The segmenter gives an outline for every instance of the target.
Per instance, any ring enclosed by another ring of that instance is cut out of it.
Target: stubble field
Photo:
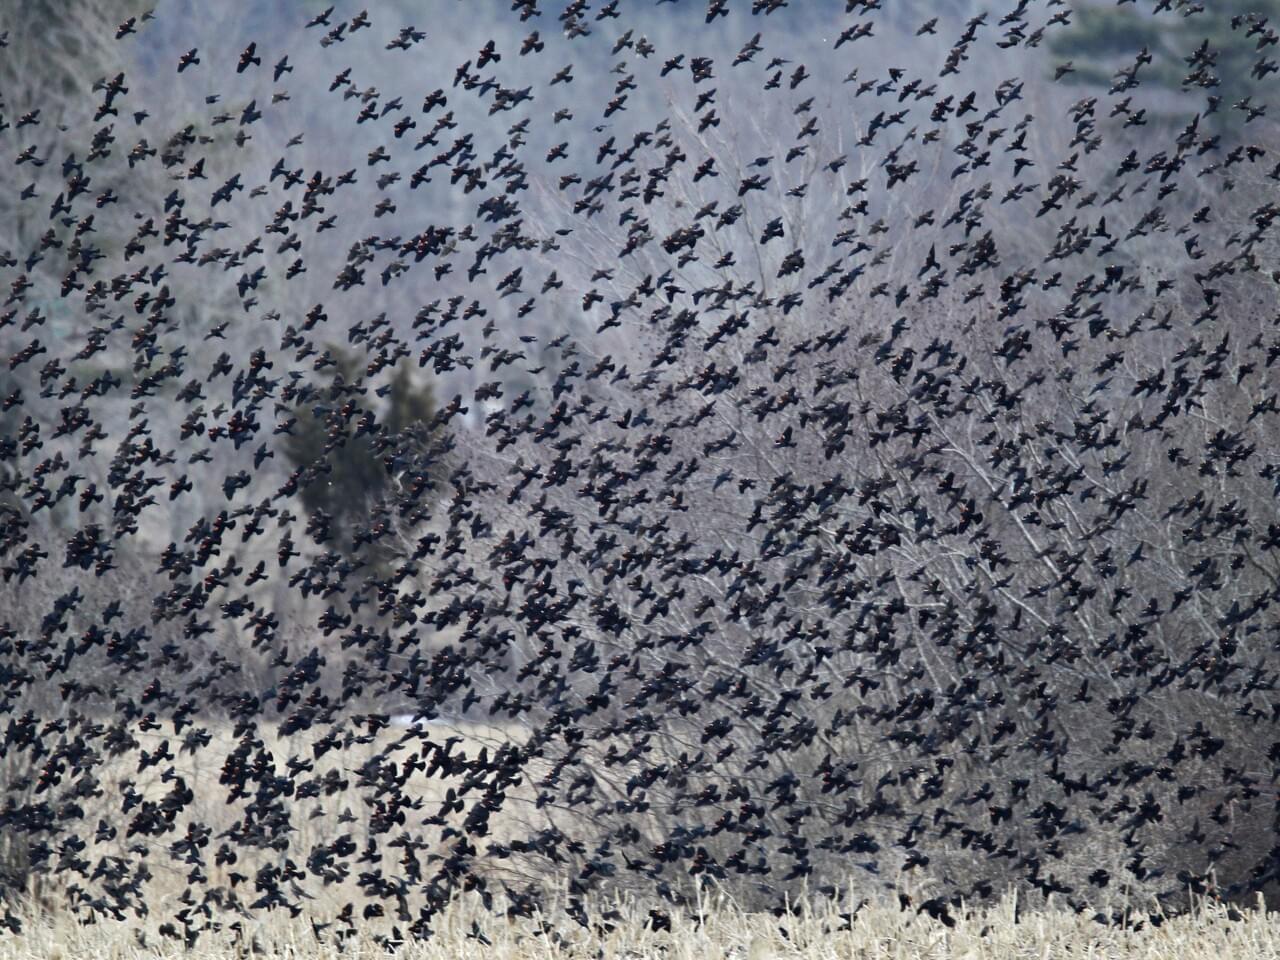
[[[80,925],[67,916],[45,913],[26,917],[22,934],[0,940],[0,960],[114,960],[200,956],[214,960],[266,957],[318,960],[379,957],[520,960],[563,958],[627,958],[633,960],[768,960],[772,958],[900,960],[911,958],[1006,960],[1060,958],[1212,958],[1216,960],[1260,960],[1280,956],[1280,941],[1275,914],[1202,903],[1193,913],[1161,920],[1105,925],[1067,911],[1018,912],[1011,896],[993,907],[958,916],[954,927],[887,905],[863,907],[851,915],[846,905],[782,916],[743,912],[727,901],[707,903],[700,916],[671,916],[671,929],[654,930],[646,911],[619,903],[611,931],[583,928],[570,921],[538,917],[503,920],[463,900],[441,917],[432,940],[396,945],[359,933],[340,944],[326,931],[316,933],[305,918],[246,922],[239,930],[204,936],[193,951],[160,933],[156,924],[135,922]]]

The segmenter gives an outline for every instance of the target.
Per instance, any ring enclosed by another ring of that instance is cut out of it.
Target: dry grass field
[[[1016,923],[1012,899],[958,920],[954,928],[890,907],[863,907],[848,922],[839,906],[782,917],[744,913],[728,902],[709,903],[700,916],[672,917],[671,930],[649,930],[646,912],[620,904],[615,929],[606,933],[585,929],[570,921],[555,923],[546,918],[501,920],[469,903],[459,903],[438,920],[434,939],[392,947],[358,935],[339,947],[330,936],[320,943],[307,920],[270,919],[245,925],[243,939],[228,932],[204,936],[193,951],[159,934],[156,923],[110,923],[85,926],[52,914],[27,916],[22,934],[0,940],[0,960],[125,960],[129,958],[295,958],[299,960],[382,957],[517,960],[588,958],[638,960],[762,960],[789,958],[811,960],[943,958],[962,960],[1047,960],[1051,958],[1270,960],[1280,955],[1280,929],[1275,915],[1253,910],[1240,914],[1209,903],[1189,915],[1166,919],[1155,928],[1148,920],[1136,929],[1100,925],[1087,918],[1053,910],[1024,913]]]
[[[314,733],[284,738],[268,724],[237,740],[229,726],[209,723],[210,747],[175,761],[173,770],[194,788],[194,798],[164,838],[98,839],[93,850],[149,863],[154,875],[147,887],[148,916],[85,924],[59,905],[64,896],[54,880],[39,885],[40,905],[16,909],[23,931],[0,939],[0,959],[118,960],[156,957],[263,958],[399,957],[412,958],[613,958],[681,960],[767,960],[771,958],[1089,958],[1212,958],[1226,960],[1280,957],[1280,923],[1260,907],[1242,912],[1212,902],[1154,925],[1145,915],[1129,927],[1105,925],[1066,910],[1017,911],[1012,896],[993,906],[957,912],[954,928],[891,904],[837,905],[825,900],[782,917],[746,911],[725,896],[709,902],[691,916],[670,913],[670,929],[653,929],[648,907],[624,902],[596,906],[591,918],[606,924],[586,929],[550,903],[547,914],[509,920],[464,897],[433,922],[433,939],[396,945],[380,938],[391,926],[386,917],[377,925],[356,923],[357,932],[342,941],[332,920],[342,903],[363,901],[352,877],[307,883],[306,910],[295,919],[284,911],[256,912],[237,923],[234,911],[211,918],[222,927],[205,931],[189,950],[177,930],[163,928],[181,906],[187,879],[163,850],[193,822],[212,827],[215,835],[235,823],[240,811],[223,800],[227,788],[218,784],[223,766],[239,746],[285,769],[290,758],[313,756]],[[404,763],[424,746],[415,733],[394,725],[378,730],[363,743],[350,743],[325,753],[304,776],[329,783],[323,796],[295,801],[289,812],[297,851],[305,852],[344,833],[363,849],[369,842],[368,763]],[[127,793],[156,802],[173,787],[173,779],[117,761],[103,767],[104,794],[85,812],[121,822],[111,804]],[[528,731],[498,726],[433,724],[426,735],[436,742],[455,737],[455,750],[467,757],[524,738]],[[564,826],[566,813],[534,807],[527,783],[513,790],[488,839],[526,830],[540,817]],[[226,890],[235,873],[250,876],[274,855],[265,851],[243,853],[234,865],[217,867],[205,856],[207,881]],[[427,816],[458,777],[425,777],[418,773],[410,782]],[[367,868],[388,876],[400,876],[399,852],[382,845]],[[479,857],[478,871],[498,881],[522,879],[509,862]],[[141,734],[145,749],[154,750],[166,736],[162,729]],[[240,895],[252,889],[251,881],[240,879]]]

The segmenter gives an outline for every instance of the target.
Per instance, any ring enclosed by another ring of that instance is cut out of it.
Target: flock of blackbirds
[[[1265,18],[1183,0],[1131,5],[1155,23],[1205,23],[1205,43],[1176,55],[1177,90],[1155,89],[1154,49],[1120,54],[1112,86],[1054,102],[1074,70],[1046,52],[1076,14],[1064,0],[1020,0],[957,22],[931,13],[905,33],[881,25],[887,0],[831,4],[827,45],[845,82],[820,86],[817,65],[772,55],[769,41],[808,0],[709,0],[699,30],[758,17],[759,29],[731,60],[655,47],[643,26],[692,4],[521,0],[483,14],[528,25],[524,42],[457,52],[445,31],[381,22],[376,9],[300,16],[288,49],[253,41],[228,64],[192,45],[170,67],[177,85],[206,72],[275,88],[266,98],[209,96],[208,127],[132,109],[125,72],[93,84],[94,127],[60,131],[58,154],[25,142],[49,108],[0,117],[12,191],[45,227],[35,248],[5,251],[0,346],[9,373],[0,432],[0,568],[10,597],[68,569],[88,583],[126,565],[147,521],[198,491],[222,505],[161,550],[148,622],[76,585],[27,622],[0,608],[4,755],[29,761],[32,781],[6,784],[0,828],[28,841],[32,867],[74,890],[76,908],[121,919],[145,900],[144,855],[180,863],[189,886],[167,931],[191,944],[229,909],[308,911],[307,886],[354,870],[366,899],[315,925],[327,937],[388,917],[396,939],[430,936],[433,916],[465,891],[508,913],[533,914],[539,890],[488,876],[485,860],[536,859],[585,925],[591,892],[622,885],[656,895],[653,926],[698,883],[739,883],[779,906],[806,882],[814,896],[897,890],[903,906],[952,924],[954,909],[1014,882],[1088,910],[1093,894],[1131,884],[1234,895],[1270,890],[1280,876],[1274,833],[1280,751],[1275,698],[1280,562],[1275,223],[1280,214],[1280,162],[1266,141],[1265,89],[1279,35]],[[336,811],[332,842],[298,850],[289,804],[333,789],[313,768],[322,755],[375,741],[388,719],[348,705],[395,701],[426,721],[444,710],[528,727],[529,737],[468,757],[421,725],[400,735],[418,754],[360,770],[373,842],[405,849],[400,873],[368,872]],[[309,171],[280,156],[263,183],[215,152],[289,116],[286,81],[318,86],[361,127],[387,133],[355,166]],[[358,530],[353,555],[333,548],[328,518],[299,504],[362,436],[395,482]],[[457,63],[450,87],[364,90],[343,52],[358,43]],[[438,406],[425,434],[389,431],[377,412],[400,361],[469,389]],[[541,85],[507,86],[503,67],[542,58],[553,33],[576,43],[610,42],[616,83],[591,89],[557,60]],[[460,195],[469,223],[418,225],[412,235],[355,235],[336,195],[372,181],[380,198],[358,223],[403,222],[418,198]],[[710,147],[750,95],[785,104],[795,128],[733,160]],[[690,111],[623,134],[638,75],[682,85]],[[102,770],[124,757],[160,774],[165,794],[108,796],[106,815],[85,815]],[[332,276],[332,299],[298,312],[272,301],[328,249],[350,249]],[[1233,104],[1217,95],[1221,36],[1247,41],[1259,95]],[[230,718],[238,744],[214,783],[185,781],[179,758],[210,749],[209,717]],[[325,455],[266,485],[302,408],[324,423]],[[186,346],[182,299],[232,284],[241,307]],[[522,791],[572,817],[498,843],[488,835]],[[390,286],[452,291],[403,316],[367,314],[361,298]],[[173,826],[205,790],[220,791],[241,818],[229,831]],[[314,620],[300,656],[260,583],[297,593]],[[126,165],[164,170],[169,193],[142,199],[99,185]],[[272,851],[274,862],[230,892],[208,878],[241,850]],[[226,650],[233,635],[272,659],[276,682],[255,690]],[[77,329],[54,337],[31,291],[52,276]],[[137,205],[133,235],[98,237],[94,213],[113,203]],[[258,737],[267,727],[311,739],[312,756],[271,757]],[[980,63],[1042,64],[1044,79],[966,80]],[[810,236],[792,212],[804,201],[830,212],[831,235]],[[437,810],[406,786],[417,772],[452,784]],[[860,59],[884,35],[903,45],[883,75]],[[333,378],[332,341],[360,355],[359,379]],[[243,248],[218,245],[229,221],[266,224]],[[333,75],[304,77],[299,48],[317,43]],[[159,11],[121,22],[115,39],[140,44]],[[233,347],[245,325],[279,340],[275,349]],[[581,311],[550,338],[526,318]],[[94,851],[119,836],[148,842],[123,858]],[[84,375],[90,360],[123,352],[131,361]],[[127,423],[104,418],[105,401],[125,395]],[[838,143],[822,129],[852,118],[857,134]],[[546,111],[549,92],[569,89],[575,106]],[[273,557],[236,560],[266,542]]]

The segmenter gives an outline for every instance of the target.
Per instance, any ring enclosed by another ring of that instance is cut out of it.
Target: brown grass
[[[663,958],[667,960],[770,960],[774,958],[895,958],[964,958],[968,960],[1017,960],[1021,958],[1156,958],[1246,960],[1280,957],[1280,934],[1273,914],[1250,910],[1230,920],[1226,908],[1204,903],[1193,913],[1132,929],[1098,924],[1085,917],[1051,909],[1022,915],[1017,923],[1012,898],[959,919],[954,928],[887,906],[861,908],[849,923],[840,916],[846,910],[834,905],[778,919],[769,914],[747,914],[725,900],[704,905],[701,916],[672,916],[671,931],[648,929],[647,912],[621,903],[613,931],[589,930],[567,920],[520,919],[511,921],[491,915],[471,902],[459,902],[437,920],[433,939],[398,946],[389,955],[406,958],[493,958],[497,960],[544,958]],[[0,960],[121,960],[125,958],[194,957],[235,960],[252,956],[307,959],[387,957],[388,950],[365,933],[349,938],[341,952],[331,936],[320,943],[305,918],[266,917],[245,926],[246,938],[240,939],[228,931],[205,933],[193,951],[158,933],[158,921],[80,925],[68,917],[46,913],[27,916],[22,934],[0,940]],[[477,929],[489,944],[471,935]]]
[[[583,927],[550,902],[545,916],[510,919],[486,910],[469,894],[433,920],[434,938],[397,947],[393,955],[409,958],[655,958],[701,960],[769,960],[773,958],[1086,958],[1213,958],[1219,960],[1280,957],[1280,925],[1260,907],[1242,912],[1214,903],[1200,903],[1193,912],[1154,924],[1143,914],[1132,926],[1104,925],[1064,909],[1024,910],[1019,919],[1012,896],[993,906],[955,912],[954,929],[892,904],[840,905],[824,900],[785,917],[749,912],[722,895],[688,915],[670,911],[671,930],[651,930],[648,907],[629,901],[595,906],[589,916],[605,926]],[[254,899],[252,877],[260,865],[280,861],[272,850],[243,851],[234,867],[213,867],[218,833],[233,825],[244,811],[225,802],[227,788],[218,782],[223,762],[238,744],[229,726],[206,723],[213,741],[194,755],[181,755],[172,765],[195,791],[195,798],[164,837],[122,838],[129,818],[118,809],[127,783],[142,796],[156,801],[173,787],[153,769],[138,772],[136,749],[100,767],[104,794],[86,807],[85,837],[90,840],[99,816],[120,827],[118,837],[90,844],[87,856],[116,855],[151,868],[146,915],[86,924],[66,909],[64,893],[56,876],[41,884],[39,904],[16,909],[24,927],[19,935],[0,935],[0,959],[191,957],[236,960],[253,956],[307,958],[388,956],[386,944],[377,940],[398,922],[389,916],[367,924],[359,918],[366,898],[352,878],[329,884],[309,876],[299,897],[305,912],[293,920],[282,910],[243,915],[235,933],[236,912],[213,915],[215,929],[202,931],[194,950],[187,951],[179,929],[161,930],[182,906],[187,870],[174,865],[167,848],[194,822],[212,827],[214,837],[204,852],[206,886],[223,887],[246,905]],[[330,842],[345,832],[362,849],[370,837],[368,790],[360,787],[358,770],[374,756],[400,764],[423,747],[411,732],[389,726],[367,743],[354,743],[327,753],[299,781],[336,771],[349,782],[342,792],[292,803],[290,857],[301,864],[314,844]],[[567,826],[571,814],[533,805],[534,789],[526,782],[512,790],[488,837],[477,841],[476,872],[518,888],[524,879],[513,862],[484,857],[487,842],[524,834],[541,821]],[[431,727],[430,739],[463,738],[455,749],[467,756],[525,737],[521,729],[463,724]],[[316,732],[283,738],[265,724],[255,734],[282,774],[290,756],[311,757]],[[441,796],[462,777],[426,779],[419,771],[406,785],[406,792],[424,798],[420,819],[435,813]],[[400,829],[378,836],[380,852],[375,862],[358,867],[385,876],[403,876],[399,850],[387,846]],[[355,903],[356,933],[341,945],[333,934],[344,924],[331,922],[345,903]],[[138,734],[142,750],[154,750],[167,735],[175,751],[180,740],[171,729]],[[423,871],[428,878],[435,870],[424,850]],[[349,810],[357,819],[338,825],[337,816]],[[251,878],[231,887],[232,871]],[[405,907],[414,915],[418,906],[410,896]],[[312,921],[328,925],[317,934]]]
[[[263,865],[280,866],[286,856],[304,870],[311,850],[346,835],[360,850],[350,858],[351,876],[331,883],[309,875],[302,900],[317,919],[327,919],[351,901],[360,907],[367,898],[356,882],[359,870],[403,877],[402,850],[389,844],[404,833],[440,837],[440,826],[424,828],[421,822],[438,812],[448,789],[461,790],[465,774],[427,776],[419,769],[404,784],[403,795],[421,800],[421,810],[407,812],[405,824],[378,833],[370,819],[379,807],[373,781],[361,772],[370,761],[403,767],[413,756],[430,756],[434,745],[459,737],[450,753],[473,759],[484,749],[492,756],[504,743],[519,743],[528,737],[525,729],[472,723],[433,723],[424,733],[392,726],[378,730],[370,742],[339,745],[315,759],[313,746],[328,728],[281,737],[275,724],[259,723],[249,736],[248,763],[254,763],[264,750],[276,774],[298,785],[335,774],[344,786],[336,791],[327,786],[318,797],[286,799],[289,847],[286,853],[220,837],[241,822],[250,796],[228,804],[229,786],[220,782],[227,759],[241,743],[230,724],[204,720],[195,723],[209,732],[210,743],[193,754],[180,751],[182,740],[167,723],[159,730],[133,731],[139,746],[117,757],[105,757],[96,770],[101,793],[78,802],[85,813],[77,833],[89,843],[83,858],[94,864],[101,857],[117,857],[134,867],[145,865],[152,878],[143,888],[152,912],[168,916],[178,909],[193,866],[174,856],[171,846],[186,837],[190,824],[210,829],[199,867],[205,878],[192,886],[197,897],[201,888],[221,887],[245,905],[255,900],[253,877]],[[485,856],[489,844],[527,835],[530,829],[563,821],[565,814],[533,803],[534,792],[526,782],[508,790],[503,809],[490,819],[488,835],[476,838],[476,872],[517,884],[527,880],[514,862]],[[128,833],[141,805],[124,812],[123,799],[128,793],[156,803],[182,785],[195,795],[162,834]],[[66,888],[82,880],[70,872],[36,876],[32,893],[47,903],[64,900]],[[140,751],[154,752],[167,740],[176,759],[138,770]],[[235,864],[217,866],[214,853],[224,841],[237,852]],[[437,868],[431,849],[418,852],[423,875],[430,878]],[[313,762],[313,769],[290,777],[287,761],[294,757]],[[113,837],[95,836],[100,819],[117,829]],[[357,865],[372,838],[378,846],[373,858]],[[480,795],[474,790],[463,797],[469,807]],[[345,729],[361,735],[366,730],[346,723]],[[457,813],[447,818],[449,823],[461,822]]]

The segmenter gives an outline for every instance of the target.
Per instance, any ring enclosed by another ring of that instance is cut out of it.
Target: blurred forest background
[[[0,85],[6,118],[42,111],[19,140],[36,146],[41,213],[76,163],[53,149],[111,124],[122,162],[93,174],[93,191],[111,191],[88,231],[32,216],[17,181],[0,194],[0,252],[28,260],[20,315],[0,328],[0,356],[15,356],[38,334],[85,347],[66,365],[46,357],[0,369],[0,663],[5,721],[38,729],[83,713],[137,746],[139,717],[183,713],[228,749],[248,739],[280,768],[309,728],[360,731],[366,714],[415,714],[484,727],[470,748],[528,741],[561,704],[589,701],[609,675],[613,707],[587,717],[589,748],[550,739],[503,814],[543,841],[497,849],[492,867],[513,884],[550,873],[578,882],[601,843],[649,849],[739,806],[721,791],[734,780],[801,793],[811,812],[804,830],[762,806],[758,836],[701,839],[748,901],[811,886],[878,890],[895,867],[928,892],[933,874],[1002,888],[1021,853],[983,845],[1002,818],[1017,849],[1044,851],[1044,892],[1100,893],[1112,881],[1141,899],[1179,889],[1274,892],[1280,868],[1275,802],[1277,634],[1276,435],[1277,276],[1268,269],[1221,278],[1214,299],[1196,285],[1196,249],[1221,247],[1280,186],[1253,163],[1160,200],[1164,225],[1195,219],[1197,240],[1152,228],[1119,249],[1066,261],[1053,289],[932,288],[916,273],[946,212],[982,209],[1010,277],[1079,238],[944,169],[922,170],[909,192],[860,193],[889,150],[849,99],[928,49],[939,59],[984,3],[956,0],[887,3],[876,15],[878,40],[838,72],[829,51],[844,0],[806,0],[769,25],[766,52],[739,72],[729,65],[762,24],[745,17],[707,27],[702,4],[632,4],[623,27],[571,40],[545,15],[539,56],[518,55],[529,29],[500,2],[378,2],[379,36],[409,24],[471,52],[493,39],[515,90],[572,62],[573,82],[550,88],[526,129],[453,94],[454,60],[390,55],[381,43],[287,44],[293,71],[270,83],[268,59],[325,3],[161,3],[137,42],[117,42],[117,25],[153,4],[4,0]],[[1174,137],[1205,104],[1180,82],[1199,23],[1080,2],[1072,26],[941,79],[931,99],[1010,93],[1005,136],[1028,114],[1026,150],[1050,179],[1059,160],[1076,159],[1096,251],[1131,218],[1103,202],[1119,182],[1100,173],[1160,130]],[[458,126],[420,154],[423,164],[466,130],[495,168],[513,135],[540,157],[565,141],[626,150],[639,130],[692,157],[714,156],[723,177],[673,176],[656,204],[569,195],[561,176],[608,176],[594,150],[532,172],[519,194],[519,230],[436,170],[366,166],[366,154],[401,138],[381,115],[356,123],[367,104],[413,98],[418,139],[444,110],[419,115],[415,101],[441,89]],[[638,404],[653,423],[681,422],[671,460],[711,465],[681,486],[655,471],[651,524],[607,524],[572,484],[547,484],[567,453],[511,428],[524,417],[553,417],[574,380],[609,414],[573,440],[608,460],[615,416]],[[842,576],[875,586],[879,601],[854,603],[807,583],[758,596],[677,561],[690,540],[784,577],[789,559],[762,492],[836,482],[857,494],[804,521],[825,543],[850,542],[863,558]],[[124,301],[90,314],[64,288],[73,244],[132,271],[130,241],[144,225],[163,233],[170,191],[204,177],[182,212],[211,234],[195,262],[165,264],[173,308]],[[75,792],[71,781],[38,796],[39,750],[3,759],[6,811],[33,829],[4,831],[1,886],[26,889],[32,868],[71,855],[41,842],[41,819]],[[410,237],[431,226],[449,243],[469,230],[521,251],[526,293],[473,303],[476,270],[496,284],[509,264],[409,271],[377,238]],[[1196,134],[1280,148],[1274,116],[1250,114],[1256,39],[1221,34],[1221,104]],[[785,376],[812,417],[862,420],[861,441],[824,449],[820,429],[785,452],[752,410]],[[232,418],[249,383],[200,375],[222,353],[282,381],[271,440],[239,443]],[[662,404],[635,391],[652,359],[688,338],[674,380],[740,372],[714,416],[699,419],[705,396]],[[707,317],[689,331],[636,309],[634,289],[698,293],[718,320],[758,303],[751,334],[720,343]],[[585,603],[566,632],[537,636],[512,626],[522,581],[546,578]],[[1155,62],[1141,102],[1099,121],[1108,143],[1095,157],[1080,101],[1106,96],[1134,50],[1147,47]],[[847,279],[838,298],[809,294],[787,257],[800,250],[812,269],[841,253],[874,249],[880,270]],[[967,416],[932,419],[911,369],[967,362]],[[771,178],[786,239],[764,244],[759,211],[731,218],[736,184],[754,170]],[[329,233],[291,207],[290,181],[351,169],[357,185],[324,200]],[[235,173],[282,211],[272,223],[248,221],[203,198]],[[686,74],[660,75],[671,51],[715,58],[720,97],[711,125]],[[659,552],[655,566],[584,564],[553,541],[574,536]],[[1071,335],[1048,334],[1081,282],[1112,286],[1116,313],[1074,317]],[[686,261],[657,242],[706,209],[713,259]],[[1048,778],[1027,779],[1019,743],[1052,732],[1070,745]],[[44,488],[15,465],[98,443],[56,486]],[[913,805],[945,832],[926,856],[895,843]],[[555,771],[614,797],[611,803],[549,803]],[[812,73],[786,100],[763,92],[773,56]],[[1044,451],[1083,418],[1098,444],[1078,463]],[[976,745],[968,756],[909,730],[926,713]],[[208,146],[204,168],[141,162],[148,149],[181,153],[185,142]],[[122,72],[130,93],[119,116],[95,116],[99,90]],[[232,65],[251,39],[264,53],[256,88],[237,82]],[[755,881],[758,863],[802,856],[813,873]],[[1113,804],[1066,804],[1075,786],[1113,778]],[[991,539],[925,524],[956,513],[985,517]],[[633,74],[625,110],[603,121],[597,98]],[[1148,803],[1163,811],[1138,852],[1123,842]],[[66,433],[66,398],[79,395],[95,426]],[[415,484],[431,491],[415,512],[396,511],[392,494]],[[1165,279],[1167,317],[1142,315],[1151,288]],[[519,561],[522,537],[551,542],[545,562]],[[1129,692],[1152,661],[1169,674],[1133,700]],[[350,67],[352,98],[312,84]],[[422,328],[457,350],[404,351]],[[927,472],[910,434],[927,423],[934,448]],[[1224,9],[1280,15],[1280,3],[1223,1]],[[614,308],[608,323],[581,306],[588,289]],[[174,63],[195,45],[203,65],[175,78]],[[354,293],[333,283],[356,262],[365,276]],[[633,878],[679,887],[657,862]],[[767,364],[752,360],[769,331],[781,345]],[[232,594],[225,581],[258,568],[257,584]],[[457,605],[481,584],[490,599],[482,611]],[[430,659],[430,686],[397,682]],[[784,744],[790,767],[753,765]],[[650,584],[647,606],[624,583],[639,574]],[[1273,236],[1247,254],[1275,265]],[[466,652],[480,651],[486,671],[463,670]],[[809,401],[834,379],[842,400]],[[901,808],[865,809],[888,789]],[[240,722],[260,707],[276,729]],[[739,591],[755,605],[723,616]],[[263,120],[234,123],[252,100]],[[122,771],[137,789],[171,789]],[[728,518],[760,517],[749,536]],[[1177,390],[1144,390],[1167,372]],[[567,853],[545,838],[575,835]]]

